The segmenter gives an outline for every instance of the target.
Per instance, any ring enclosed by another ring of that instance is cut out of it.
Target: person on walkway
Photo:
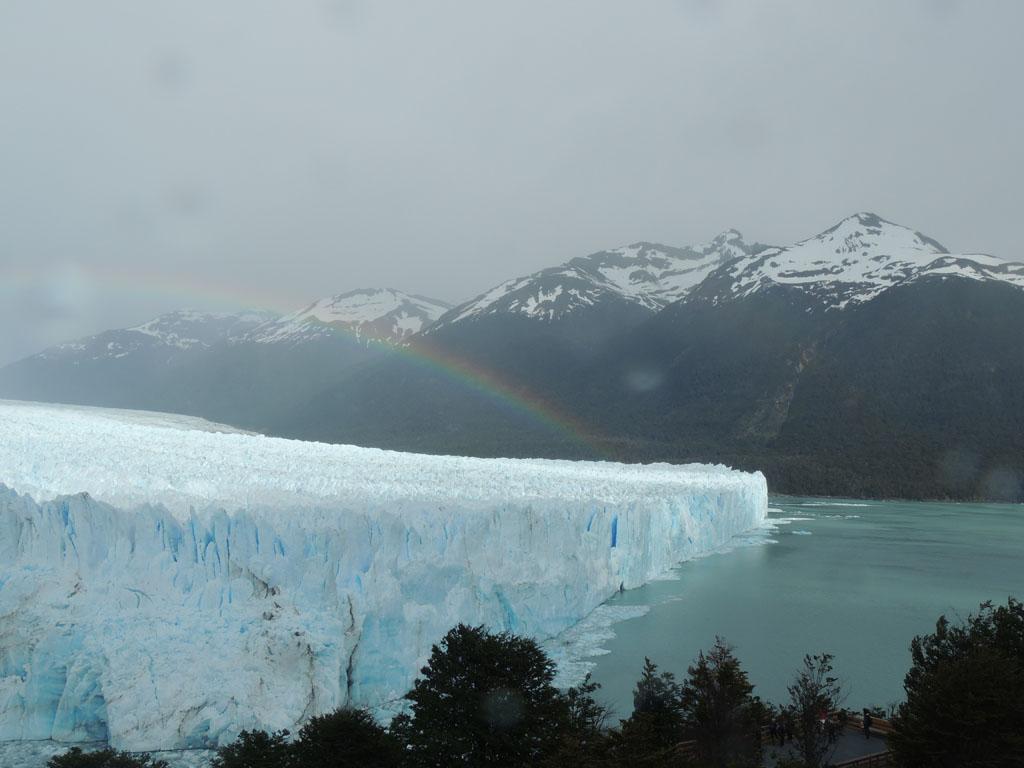
[[[863,709],[862,723],[863,731],[865,739],[871,739],[871,729],[873,722],[873,718],[867,709]]]

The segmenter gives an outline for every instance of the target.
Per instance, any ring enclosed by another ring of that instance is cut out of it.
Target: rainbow
[[[610,458],[597,442],[593,430],[574,416],[537,393],[503,380],[495,372],[469,360],[435,348],[431,344],[397,345],[380,341],[373,341],[388,351],[443,377],[457,386],[483,397],[507,411],[520,414],[539,426],[583,449],[587,456]],[[238,283],[224,284],[193,279],[179,273],[143,269],[136,266],[129,269],[103,268],[91,265],[74,264],[47,276],[45,282],[56,285],[63,291],[78,291],[87,296],[96,292],[97,287],[125,289],[135,296],[148,296],[177,308],[200,303],[204,305],[237,309],[271,308],[287,312],[279,296],[245,289]],[[4,278],[8,288],[36,286],[44,280],[39,273],[12,269]],[[337,332],[349,334],[366,344],[367,339],[347,329],[332,326]],[[291,306],[300,306],[305,302],[296,299]]]
[[[469,360],[435,348],[428,343],[398,345],[382,342],[377,342],[405,359],[442,376],[454,384],[484,397],[505,410],[523,415],[534,423],[584,449],[585,455],[606,459],[610,458],[596,440],[593,430],[572,414],[558,407],[549,400],[521,386],[515,386],[501,379],[495,372]]]

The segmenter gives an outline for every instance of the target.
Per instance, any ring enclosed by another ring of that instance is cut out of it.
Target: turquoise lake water
[[[595,679],[603,685],[598,698],[613,705],[618,716],[627,717],[632,708],[632,690],[646,655],[681,679],[699,649],[709,647],[717,633],[733,644],[760,696],[769,701],[784,701],[787,684],[805,652],[832,652],[838,673],[848,686],[847,706],[886,705],[902,698],[902,679],[909,665],[909,642],[914,635],[932,630],[938,615],[965,616],[987,599],[1003,603],[1010,594],[1024,599],[1024,505],[1002,505],[848,501],[775,497],[770,500],[769,529],[740,539],[728,551],[683,564],[674,573],[674,578],[623,593],[608,602],[611,609],[647,608],[647,614],[613,624],[614,637],[599,643],[609,654],[593,657]],[[51,742],[0,744],[0,767],[42,768],[49,756],[65,749]],[[211,753],[183,752],[159,755],[176,768],[206,767]]]
[[[910,664],[909,645],[914,635],[931,631],[939,614],[964,618],[986,599],[1004,603],[1009,595],[1024,599],[1024,505],[851,501],[774,497],[769,503],[772,524],[763,541],[683,564],[675,572],[676,579],[656,582],[614,597],[610,606],[648,606],[647,614],[614,625],[615,637],[601,644],[610,653],[595,657],[594,679],[603,685],[599,696],[623,718],[632,710],[632,690],[646,656],[681,679],[699,650],[711,646],[717,633],[732,644],[762,699],[781,703],[786,697],[786,687],[805,653],[834,653],[835,666],[848,691],[847,706],[885,705],[902,699],[902,679]]]

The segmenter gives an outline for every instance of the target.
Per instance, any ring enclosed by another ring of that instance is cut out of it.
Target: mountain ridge
[[[717,267],[742,254],[752,253],[767,246],[746,243],[738,230],[730,228],[707,243],[694,246],[675,247],[644,241],[571,259],[563,264],[505,281],[452,309],[426,332],[432,333],[448,325],[492,314],[512,313],[541,320],[553,321],[603,301],[631,303],[653,312],[682,297]]]
[[[612,458],[624,461],[720,461],[748,469],[763,468],[777,492],[1024,500],[1024,390],[1024,349],[1013,329],[1024,328],[1024,264],[981,254],[951,254],[937,239],[863,211],[789,247],[750,243],[732,229],[701,245],[679,248],[643,242],[590,254],[503,283],[443,313],[444,303],[385,289],[364,289],[319,300],[289,315],[268,320],[214,345],[196,345],[197,332],[143,324],[130,338],[164,338],[154,352],[84,361],[73,369],[64,358],[35,356],[33,364],[0,368],[0,396],[175,411],[287,437],[434,453],[563,458]],[[530,416],[536,401],[583,431],[582,443]],[[950,452],[972,458],[970,477],[949,481],[944,469]]]
[[[770,248],[748,257],[735,260],[708,276],[706,290],[696,292],[702,299],[714,302],[731,300],[779,285],[794,286],[812,295],[827,309],[844,309],[852,304],[862,304],[875,298],[889,288],[931,275],[941,275],[1007,282],[1024,289],[1024,265],[983,254],[953,254],[936,240],[909,228],[889,221],[873,213],[861,212],[847,217],[820,233],[789,246]]]
[[[168,347],[183,349],[220,343],[303,343],[341,331],[367,341],[401,343],[420,333],[429,334],[464,320],[507,313],[552,322],[601,301],[619,301],[655,313],[685,298],[715,302],[736,299],[777,286],[795,286],[818,298],[825,309],[838,309],[871,300],[890,287],[932,274],[1008,282],[1024,290],[1024,264],[981,253],[954,254],[933,238],[869,212],[857,212],[819,233],[786,247],[747,242],[738,230],[730,228],[703,244],[679,247],[644,241],[569,259],[565,263],[503,282],[469,300],[453,306],[437,299],[387,288],[360,288],[314,300],[303,308],[284,314],[263,310],[232,312],[205,312],[182,308],[153,318],[145,323],[57,344],[28,357],[79,353],[92,342],[112,343],[111,355],[124,356],[148,337]],[[110,334],[136,334],[135,344],[110,339]]]

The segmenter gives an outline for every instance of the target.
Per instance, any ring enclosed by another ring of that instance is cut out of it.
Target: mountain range
[[[0,369],[0,397],[175,412],[200,416],[248,428],[263,429],[282,411],[336,383],[345,373],[372,360],[437,319],[449,307],[444,303],[388,289],[372,289],[349,292],[314,302],[301,310],[282,316],[269,312],[203,313],[186,310],[168,313],[137,327],[110,331],[56,346]]]
[[[1024,499],[1024,264],[981,254],[953,254],[934,239],[870,213],[859,213],[806,240],[784,247],[749,242],[732,229],[702,245],[680,248],[644,242],[589,255],[507,281],[455,307],[423,297],[374,288],[318,300],[291,315],[171,313],[140,326],[63,344],[0,369],[0,396],[182,412],[278,435],[426,452],[477,455],[720,462],[764,470],[776,492],[875,497]]]

